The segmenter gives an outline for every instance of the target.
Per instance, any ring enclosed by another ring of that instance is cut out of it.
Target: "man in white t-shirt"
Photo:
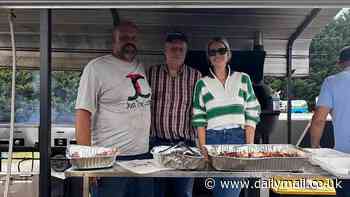
[[[91,145],[109,147],[113,146],[118,148],[122,155],[116,159],[126,160],[147,158],[149,139],[151,90],[146,79],[143,67],[134,62],[137,51],[137,36],[138,28],[134,23],[127,21],[122,21],[113,31],[112,54],[99,57],[89,62],[85,68],[81,77],[76,104],[76,139],[78,144],[83,145]],[[142,189],[135,189],[136,180],[129,178],[104,178],[97,181],[97,186],[93,191],[99,196],[137,196],[134,192],[139,192],[144,196],[146,191]],[[150,189],[149,180],[141,179],[143,184],[138,184]],[[133,191],[127,187],[133,185]]]

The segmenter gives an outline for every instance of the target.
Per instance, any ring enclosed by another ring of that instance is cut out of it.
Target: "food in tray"
[[[229,157],[240,158],[260,158],[277,157],[298,157],[298,153],[286,152],[279,151],[275,152],[230,152],[226,151],[221,153],[220,152],[219,156]]]
[[[102,157],[108,157],[115,156],[118,152],[116,148],[110,148],[91,146],[74,145],[70,145],[67,150],[67,154],[68,158],[83,158]]]
[[[73,168],[76,169],[92,169],[103,168],[112,167],[115,161],[118,152],[116,148],[108,148],[92,146],[70,145],[67,149],[67,158],[69,158]]]
[[[303,171],[308,164],[308,160],[307,155],[301,150],[292,145],[284,144],[250,144],[238,145],[235,144],[231,145],[205,145],[204,147],[208,152],[212,166],[217,170],[225,170],[260,171]]]

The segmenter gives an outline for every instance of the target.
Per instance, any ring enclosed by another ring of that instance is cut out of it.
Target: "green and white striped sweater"
[[[246,124],[253,127],[260,121],[259,114],[260,116],[260,105],[255,96],[250,78],[247,74],[240,72],[234,72],[227,78],[224,87],[212,72],[214,78],[208,77],[204,77],[197,81],[193,101],[193,112],[192,123],[194,127],[206,127],[209,129],[220,128],[231,125],[240,125],[243,129]]]

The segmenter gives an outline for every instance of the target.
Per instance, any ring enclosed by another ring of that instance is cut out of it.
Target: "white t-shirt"
[[[151,90],[147,81],[143,67],[138,65],[123,61],[111,55],[107,55],[95,59],[88,63],[84,70],[83,74],[80,80],[80,84],[76,104],[76,109],[83,109],[92,112],[92,145],[108,147],[115,146],[120,149],[121,155],[135,155],[148,152],[149,135],[150,125],[150,114]]]

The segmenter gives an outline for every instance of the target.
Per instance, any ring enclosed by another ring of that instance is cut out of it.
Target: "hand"
[[[200,151],[206,161],[209,161],[209,158],[207,149],[202,146],[201,145]]]
[[[246,144],[254,144],[255,130],[255,128],[251,126],[247,125],[245,127],[245,134]]]
[[[316,145],[312,145],[311,148],[321,148],[320,144]]]

